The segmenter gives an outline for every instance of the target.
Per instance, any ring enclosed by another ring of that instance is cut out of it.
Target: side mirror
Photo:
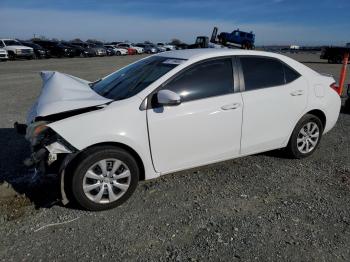
[[[181,97],[176,93],[172,91],[165,89],[161,90],[157,93],[157,100],[158,104],[163,105],[179,105],[181,102]]]

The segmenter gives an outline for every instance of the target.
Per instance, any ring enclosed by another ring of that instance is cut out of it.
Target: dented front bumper
[[[58,173],[62,162],[64,158],[67,154],[73,154],[77,150],[69,144],[61,137],[52,130],[48,128],[42,129],[41,133],[35,133],[35,128],[39,126],[39,124],[35,123],[29,126],[24,124],[20,124],[16,122],[14,126],[18,134],[25,135],[26,140],[30,143],[32,152],[30,156],[24,160],[24,164],[28,167],[33,167],[42,173]],[[39,123],[42,125],[44,123]]]
[[[31,146],[31,155],[24,160],[24,164],[28,167],[34,168],[37,175],[46,174],[58,174],[60,181],[61,203],[65,205],[69,202],[65,192],[65,173],[68,166],[77,155],[80,152],[72,146],[55,132],[49,128],[43,129],[43,132],[34,137],[33,134],[35,127],[35,123],[28,127],[27,125],[23,124],[15,123],[14,127],[18,134],[25,135]]]

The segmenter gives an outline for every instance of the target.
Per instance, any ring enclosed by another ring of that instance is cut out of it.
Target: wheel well
[[[307,114],[311,114],[317,117],[321,120],[323,126],[323,130],[325,128],[326,124],[326,117],[324,113],[325,112],[320,111],[322,110],[314,109],[316,110],[312,110],[307,113]]]
[[[139,180],[141,181],[145,180],[145,172],[144,165],[141,158],[137,153],[137,152],[130,147],[124,144],[115,142],[105,142],[103,143],[95,144],[89,147],[84,149],[83,151],[89,148],[91,148],[97,146],[113,146],[117,147],[122,148],[130,153],[135,159],[140,169],[140,175]],[[75,156],[72,162],[77,158]],[[80,153],[77,155],[78,156]]]

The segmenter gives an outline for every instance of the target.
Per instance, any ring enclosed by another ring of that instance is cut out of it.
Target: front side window
[[[172,91],[180,95],[183,102],[199,99],[228,94],[233,93],[233,80],[232,59],[218,59],[201,63],[196,65],[182,73],[166,85],[164,88]]]
[[[0,41],[0,47],[4,47],[4,45],[2,41]]]
[[[181,59],[174,59],[166,57],[156,56],[151,56],[147,58],[125,67],[102,79],[90,84],[91,88],[100,95],[107,98],[115,100],[122,100],[133,96],[141,91],[174,68],[185,61]]]

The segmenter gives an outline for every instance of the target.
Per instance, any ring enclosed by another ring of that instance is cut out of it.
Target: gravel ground
[[[90,80],[94,80],[141,56],[79,59],[57,59],[0,63],[0,115],[0,181],[6,181],[18,192],[18,196],[0,197],[0,261],[77,261],[107,260],[122,261],[128,260],[149,261],[198,261],[207,260],[230,261],[350,261],[350,114],[343,111],[335,128],[328,134],[324,136],[319,148],[311,157],[301,160],[286,159],[277,151],[246,157],[165,176],[155,180],[141,182],[137,190],[127,203],[113,210],[96,213],[82,211],[70,206],[64,207],[57,202],[57,180],[53,177],[33,177],[32,171],[24,168],[21,162],[28,153],[27,143],[12,130],[13,121],[24,121],[26,111],[38,94],[41,82],[38,72],[42,70],[57,70]],[[318,59],[318,55],[310,54],[291,55],[318,71],[338,75],[341,65],[329,65]]]

